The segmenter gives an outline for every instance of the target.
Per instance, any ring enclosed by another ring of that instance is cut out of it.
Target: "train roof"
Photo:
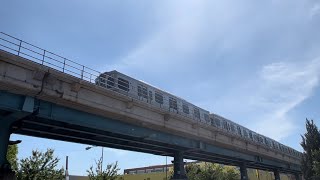
[[[161,89],[144,81],[143,80],[139,80],[131,77],[118,71],[114,70],[107,72],[105,72],[102,74],[107,73],[114,73],[119,74],[126,77],[127,78],[138,81],[143,84],[149,86],[150,86],[155,89],[162,92],[170,95],[179,99],[181,99],[181,100],[193,105],[194,106],[200,109],[209,113],[210,113],[209,111],[202,108],[198,106],[197,106],[190,102],[186,100],[185,99],[178,96],[174,95],[171,93]]]

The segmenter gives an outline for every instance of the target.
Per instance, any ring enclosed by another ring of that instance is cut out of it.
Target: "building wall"
[[[161,172],[163,173],[156,173],[138,174],[126,174],[123,176],[123,180],[166,180],[166,176],[165,172]],[[274,180],[274,177],[272,172],[261,171],[261,170],[258,171],[254,169],[248,169],[248,172],[249,180]],[[285,174],[281,174],[281,180],[295,180],[294,176]],[[171,173],[168,172],[168,180],[171,174]]]

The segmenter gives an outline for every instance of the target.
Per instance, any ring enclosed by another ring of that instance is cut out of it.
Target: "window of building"
[[[163,95],[157,92],[155,92],[155,101],[160,104],[163,104]]]
[[[118,88],[125,91],[129,91],[129,81],[126,80],[121,78],[118,78]]]
[[[187,114],[189,114],[189,108],[187,104],[183,104],[182,108],[183,106],[183,112]]]
[[[148,94],[147,87],[146,87],[142,85],[138,85],[138,96],[141,97],[148,99],[146,98],[148,98]]]
[[[137,174],[144,174],[145,172],[145,170],[137,170]]]
[[[200,119],[200,110],[198,108],[194,108],[194,117]]]
[[[177,100],[175,98],[169,97],[169,107],[173,109],[177,110]]]

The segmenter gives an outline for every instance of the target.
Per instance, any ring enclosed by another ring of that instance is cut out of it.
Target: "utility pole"
[[[103,158],[104,154],[104,150],[102,146],[101,160],[102,161],[101,164],[101,174],[103,171],[103,160],[104,156]]]
[[[65,176],[65,180],[69,180],[68,166],[68,156],[66,156],[66,169]]]

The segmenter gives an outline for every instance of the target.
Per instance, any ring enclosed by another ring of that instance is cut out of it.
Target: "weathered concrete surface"
[[[93,84],[75,77],[27,60],[21,57],[0,51],[0,90],[5,90],[13,93],[32,96],[42,100],[53,102],[57,104],[69,107],[86,112],[95,114],[110,118],[117,119],[126,122],[178,135],[196,139],[215,145],[242,152],[253,154],[270,159],[274,159],[296,164],[300,164],[300,159],[293,156],[287,155],[282,153],[228,134],[211,126],[200,124],[190,119],[168,111],[151,106],[151,105],[104,88],[96,86]]]

